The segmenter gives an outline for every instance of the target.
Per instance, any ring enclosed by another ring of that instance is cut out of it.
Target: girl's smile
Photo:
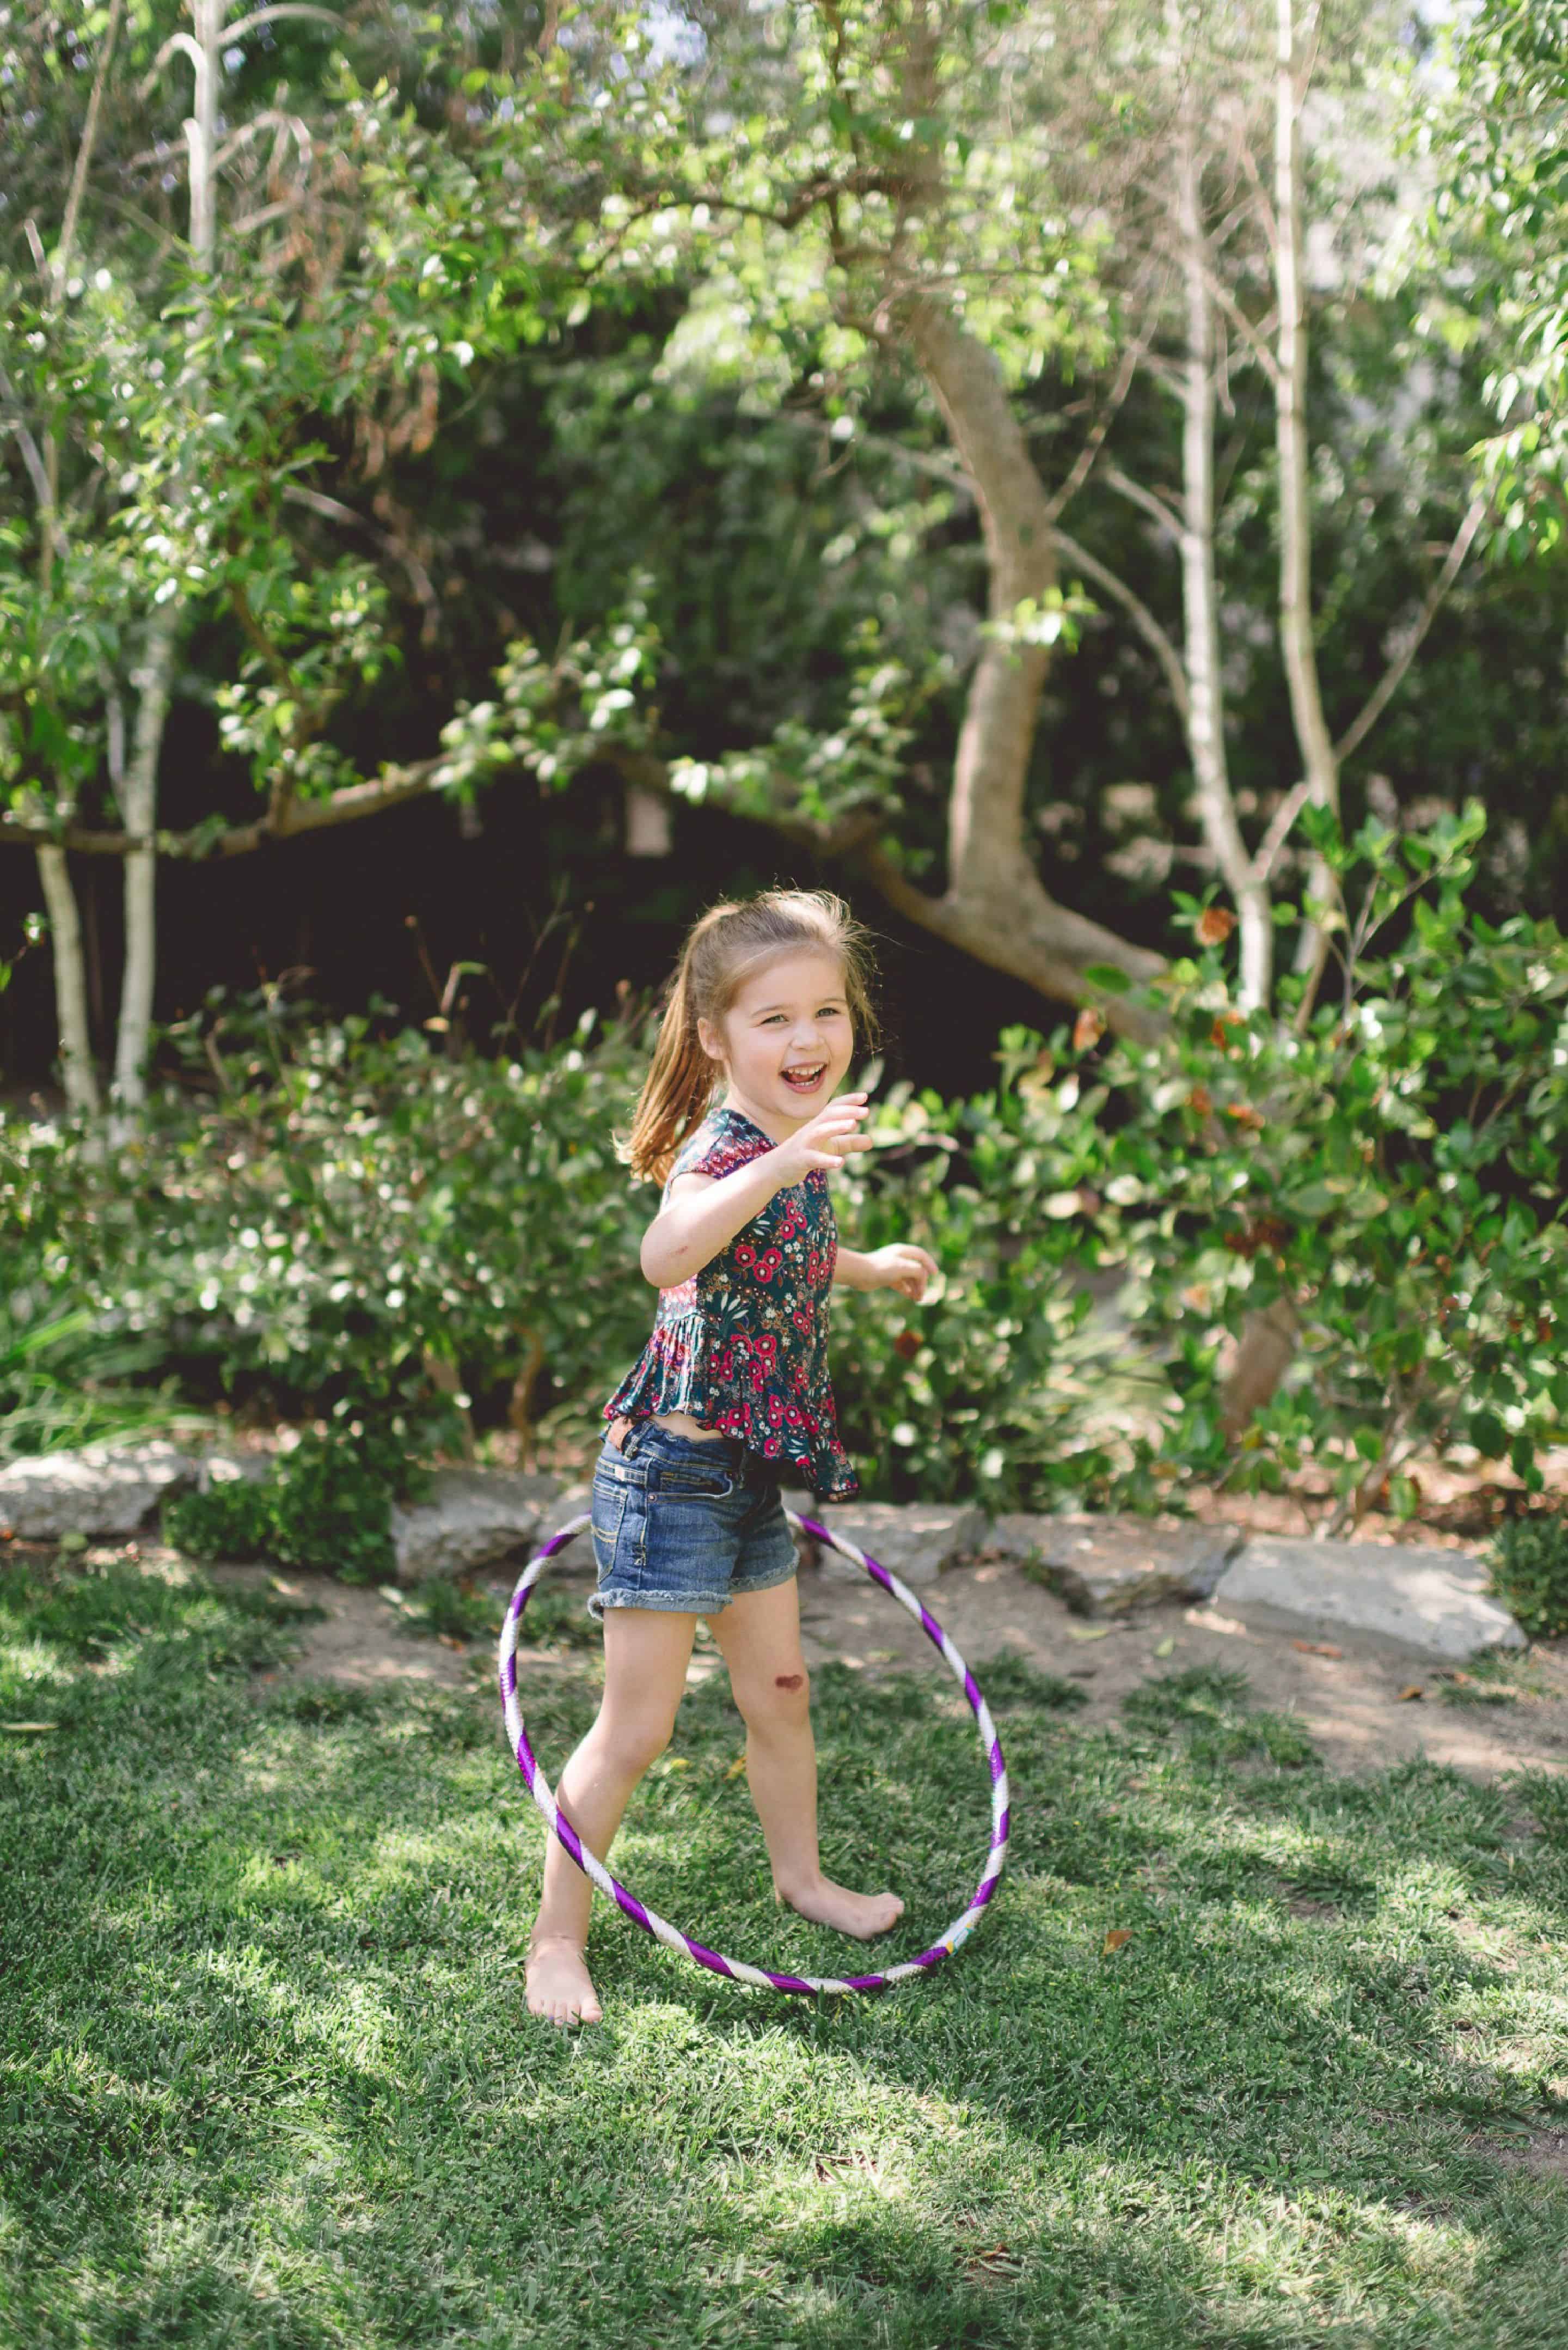
[[[702,1048],[726,1069],[730,1103],[777,1142],[784,1140],[827,1105],[846,1073],[853,1050],[852,1022],[842,968],[830,953],[805,947],[778,955],[741,985],[721,1021],[698,1023]]]

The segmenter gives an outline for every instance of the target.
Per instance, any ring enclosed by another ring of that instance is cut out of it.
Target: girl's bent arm
[[[836,1170],[848,1154],[871,1149],[870,1140],[856,1131],[867,1114],[865,1094],[850,1094],[838,1098],[783,1142],[718,1180],[692,1173],[672,1182],[667,1201],[643,1236],[640,1266],[649,1283],[660,1290],[678,1286],[702,1270],[780,1190],[798,1184],[812,1170]]]
[[[781,1154],[774,1149],[719,1179],[695,1174],[681,1175],[671,1187],[670,1197],[644,1234],[640,1253],[641,1270],[651,1285],[661,1290],[676,1287],[702,1270],[769,1201],[782,1184],[774,1162]]]

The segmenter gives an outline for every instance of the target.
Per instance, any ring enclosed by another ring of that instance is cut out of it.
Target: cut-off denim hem
[[[588,1612],[601,1622],[607,1607],[637,1607],[707,1616],[722,1611],[739,1597],[787,1582],[797,1571],[794,1546],[772,1466],[734,1439],[692,1440],[642,1419],[628,1429],[621,1450],[607,1440],[593,1476],[592,1519],[597,1584]]]
[[[620,1607],[655,1611],[687,1612],[708,1617],[733,1605],[737,1599],[774,1587],[795,1577],[798,1564],[793,1557],[789,1564],[769,1575],[748,1579],[743,1585],[731,1589],[723,1597],[696,1603],[690,1596],[643,1591],[632,1594],[598,1589],[587,1602],[588,1614],[602,1622],[606,1610]]]

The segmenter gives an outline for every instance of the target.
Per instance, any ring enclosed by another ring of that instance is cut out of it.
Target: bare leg
[[[627,1803],[642,1775],[667,1745],[685,1682],[698,1618],[693,1613],[610,1607],[604,1618],[606,1684],[598,1717],[563,1770],[556,1794],[561,1809],[587,1846],[604,1859],[618,1829]],[[585,1963],[592,1886],[555,1836],[547,1837],[541,1902],[529,1941],[526,1980],[528,2011],[560,2025],[601,2020],[602,2013]]]
[[[797,1586],[794,1580],[742,1596],[711,1620],[714,1638],[730,1672],[732,1691],[747,1727],[746,1763],[749,1785],[769,1852],[776,1896],[802,1914],[865,1940],[888,1930],[903,1912],[903,1900],[889,1892],[866,1896],[839,1886],[823,1876],[818,1851],[816,1762],[809,1710],[809,1684],[800,1644]]]

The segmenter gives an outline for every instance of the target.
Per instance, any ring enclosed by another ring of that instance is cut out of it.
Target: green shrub
[[[351,1584],[384,1581],[395,1568],[389,1523],[392,1501],[421,1490],[423,1480],[410,1460],[410,1431],[395,1424],[376,1427],[357,1423],[304,1434],[296,1447],[277,1454],[264,1479],[230,1479],[173,1499],[163,1513],[163,1529],[173,1544],[198,1559],[270,1559],[285,1565],[325,1570]]]
[[[1475,810],[1401,839],[1370,824],[1348,842],[1321,811],[1302,817],[1333,877],[1329,985],[1312,1002],[1288,975],[1271,1008],[1238,1005],[1220,910],[1184,902],[1195,941],[1150,993],[1166,1031],[1157,1044],[1097,1043],[1091,1016],[1049,1038],[1010,1029],[992,1087],[960,1103],[896,1087],[876,1105],[874,1152],[846,1167],[836,1191],[845,1242],[862,1248],[909,1238],[932,1251],[941,1277],[919,1308],[888,1293],[836,1300],[833,1363],[843,1433],[868,1492],[1015,1507],[1179,1503],[1185,1480],[1271,1490],[1309,1470],[1326,1479],[1340,1523],[1371,1504],[1413,1511],[1412,1455],[1463,1443],[1540,1485],[1539,1456],[1568,1416],[1568,1238],[1561,1170],[1568,1128],[1568,943],[1550,921],[1485,922],[1465,904],[1482,820]],[[647,1336],[655,1304],[637,1264],[654,1192],[630,1184],[613,1153],[645,1064],[642,1041],[623,1028],[490,1061],[358,1020],[322,1028],[277,1014],[268,998],[241,1028],[225,1009],[183,1035],[194,1067],[222,1080],[219,1097],[166,1091],[133,1147],[96,1156],[67,1132],[0,1115],[0,1288],[20,1326],[80,1312],[189,1394],[404,1430],[410,1449],[428,1451],[454,1410],[525,1419],[545,1444],[580,1448]],[[1235,1442],[1221,1424],[1225,1361],[1259,1308],[1289,1315],[1297,1351],[1274,1399]],[[305,1555],[304,1487],[286,1527],[259,1528],[253,1498],[203,1496],[202,1543]],[[323,1471],[321,1552],[349,1547],[363,1572],[383,1535],[330,1503],[338,1471]]]
[[[1465,904],[1484,816],[1474,807],[1420,836],[1397,837],[1370,823],[1348,842],[1322,810],[1302,819],[1333,873],[1333,903],[1324,909],[1333,951],[1322,996],[1305,1001],[1301,978],[1282,978],[1275,1010],[1239,1008],[1220,913],[1188,903],[1198,952],[1171,965],[1157,992],[1171,1026],[1160,1045],[1111,1047],[1096,1073],[1109,1090],[1094,1184],[1105,1204],[1094,1220],[1100,1263],[1127,1269],[1126,1305],[1146,1347],[1165,1356],[1182,1403],[1163,1440],[1165,1471],[1271,1490],[1308,1464],[1331,1481],[1338,1525],[1375,1504],[1408,1515],[1418,1501],[1407,1467],[1413,1454],[1466,1443],[1487,1460],[1505,1457],[1532,1490],[1542,1482],[1538,1460],[1568,1415],[1568,1240],[1562,1168],[1568,1130],[1568,943],[1552,922],[1518,916],[1494,927]],[[1277,1394],[1234,1447],[1220,1424],[1224,1354],[1258,1308],[1284,1312],[1296,1330],[1296,1357]]]
[[[593,1046],[590,1020],[563,1046],[496,1060],[444,1057],[417,1031],[382,1038],[366,1020],[301,1028],[279,1016],[228,1052],[221,1022],[202,1032],[227,1088],[217,1100],[170,1087],[150,1107],[140,1139],[127,1151],[96,1156],[69,1130],[0,1117],[0,1282],[33,1315],[85,1305],[104,1330],[139,1340],[192,1394],[252,1399],[300,1418],[344,1407],[357,1417],[432,1416],[474,1397],[500,1419],[521,1376],[520,1406],[589,1413],[644,1341],[652,1302],[637,1269],[637,1240],[650,1196],[635,1194],[613,1152],[641,1066],[641,1051],[619,1030]]]
[[[1490,1559],[1491,1587],[1525,1632],[1532,1638],[1553,1638],[1568,1634],[1568,1520],[1556,1512],[1521,1516],[1506,1520],[1492,1543]]]
[[[1104,1149],[1096,1120],[1106,1097],[1072,1073],[1042,1076],[1040,1039],[1012,1030],[1002,1038],[996,1087],[962,1104],[898,1087],[877,1108],[872,1129],[877,1147],[835,1183],[844,1239],[857,1248],[909,1239],[931,1251],[941,1275],[919,1308],[888,1293],[836,1298],[832,1365],[843,1433],[868,1490],[896,1498],[977,1499],[992,1510],[1152,1498],[1151,1456],[1171,1394],[1160,1367],[1099,1315],[1082,1275],[1096,1249],[1094,1182]]]
[[[138,1387],[131,1383],[161,1363],[157,1344],[101,1329],[91,1311],[78,1307],[27,1321],[16,1318],[15,1293],[0,1295],[0,1461],[115,1439],[130,1440],[194,1420],[196,1417],[168,1387]]]

